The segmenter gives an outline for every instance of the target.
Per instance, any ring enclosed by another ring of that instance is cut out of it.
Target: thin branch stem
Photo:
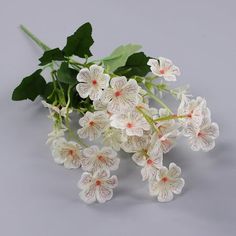
[[[147,94],[160,105],[164,108],[170,113],[173,114],[172,110],[160,99],[153,94],[148,88],[147,90]]]
[[[38,38],[30,31],[23,25],[20,25],[20,29],[38,45],[42,50],[46,51],[50,50],[50,47],[48,46]]]

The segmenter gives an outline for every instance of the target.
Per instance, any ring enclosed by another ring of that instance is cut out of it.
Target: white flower
[[[114,175],[110,177],[109,171],[103,170],[102,171],[98,171],[93,174],[86,172],[83,173],[79,182],[78,183],[78,187],[82,190],[79,195],[82,200],[88,204],[94,203],[96,200],[100,203],[104,203],[112,198],[113,194],[113,188],[117,187],[118,183],[117,177]]]
[[[124,133],[123,130],[118,129],[110,127],[106,129],[103,134],[103,143],[107,146],[109,146],[113,148],[114,150],[119,151],[122,143],[126,142],[127,141],[127,137]]]
[[[83,150],[84,158],[82,161],[82,166],[83,170],[88,171],[95,172],[99,170],[104,169],[114,171],[112,170],[117,170],[119,166],[120,160],[117,156],[117,154],[112,148],[108,147],[104,147],[100,150],[97,146],[93,145],[93,146],[86,148]]]
[[[150,195],[153,196],[157,196],[158,201],[163,202],[167,202],[172,200],[173,198],[173,193],[176,194],[180,194],[185,183],[184,179],[180,177],[181,173],[181,169],[175,164],[174,163],[170,163],[169,167],[169,171],[166,167],[162,167],[158,172],[156,178],[149,181],[149,187]]]
[[[134,79],[130,79],[127,83],[127,81],[126,77],[122,76],[123,77],[116,77],[112,78],[110,83],[111,87],[112,88],[107,88],[102,95],[101,99],[103,102],[108,104],[107,106],[107,110],[112,113],[123,112],[125,112],[129,110],[134,108],[137,103],[139,87],[137,83]]]
[[[85,98],[89,96],[91,100],[96,100],[100,98],[104,89],[108,86],[108,83],[110,78],[108,74],[104,74],[104,69],[100,66],[95,65],[91,65],[89,69],[88,68],[84,68],[80,70],[79,74],[77,76],[77,80],[82,83],[77,83],[76,89],[79,93],[80,97]]]
[[[67,115],[67,111],[69,115],[71,113],[72,113],[73,110],[70,108],[63,107],[57,106],[52,105],[43,100],[42,102],[43,106],[49,109],[50,114],[49,118],[50,118],[54,119],[54,115],[57,114],[63,117],[66,117]],[[67,110],[68,108],[68,112]]]
[[[198,97],[195,99],[189,99],[187,96],[183,95],[182,94],[182,99],[178,109],[178,115],[186,115],[187,117],[188,118],[179,119],[179,121],[184,127],[190,123],[194,124],[194,125],[198,126],[201,124],[202,120],[205,116],[210,116],[210,112],[206,105],[206,100],[200,97]]]
[[[46,144],[51,144],[56,140],[59,138],[63,137],[65,135],[65,131],[68,129],[63,125],[62,127],[58,127],[53,129],[53,131],[48,134],[48,138],[46,142]]]
[[[147,144],[142,146],[140,146],[140,148],[132,157],[133,161],[138,165],[142,167],[141,172],[143,181],[146,181],[144,180],[155,178],[158,171],[163,165],[163,156],[162,151],[158,148],[154,147],[147,142]]]
[[[184,135],[189,138],[189,142],[193,151],[199,151],[200,149],[204,151],[209,151],[215,147],[215,140],[219,135],[219,128],[217,124],[213,122],[212,124],[210,120],[208,117],[204,117],[202,121],[202,124],[198,127],[197,127],[190,123],[186,128],[184,131]]]
[[[166,153],[170,151],[174,146],[176,142],[176,140],[180,133],[178,130],[178,126],[174,120],[172,119],[173,120],[160,121],[156,123],[156,126],[158,130],[152,135],[151,139],[151,143],[154,145],[159,145],[163,153]],[[159,111],[159,115],[160,117],[164,117],[169,115],[168,111],[165,109],[161,108]]]
[[[160,57],[158,57],[156,61],[156,59],[149,59],[148,63],[147,63],[150,67],[151,65],[151,70],[153,74],[163,78],[167,81],[176,81],[176,76],[178,76],[180,75],[180,71],[178,67],[173,64],[172,61],[166,58]]]
[[[64,164],[65,168],[71,169],[73,168],[77,168],[81,166],[82,154],[82,147],[77,143],[72,141],[68,141],[64,138],[60,138],[56,140],[55,140],[52,145],[52,154],[56,163],[59,164]]]
[[[115,114],[111,116],[111,126],[116,128],[118,129],[125,130],[127,135],[130,136],[143,136],[143,130],[147,131],[150,130],[150,126],[145,119],[141,114],[135,111],[131,111],[124,114]]]
[[[107,114],[103,112],[97,111],[93,113],[92,113],[88,111],[79,121],[79,123],[82,127],[82,128],[78,130],[78,134],[80,137],[81,138],[89,138],[90,141],[95,139],[99,137],[104,130],[106,129],[109,124],[109,122]]]

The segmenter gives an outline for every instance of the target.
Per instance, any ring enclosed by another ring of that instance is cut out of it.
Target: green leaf
[[[150,68],[147,64],[149,57],[147,57],[143,52],[139,52],[132,55],[128,58],[126,63],[125,66],[117,68],[114,73],[118,75],[123,75],[129,78],[133,76],[145,76],[149,71],[150,73]]]
[[[67,43],[63,50],[64,53],[68,56],[76,55],[82,58],[85,58],[87,55],[88,57],[92,56],[92,53],[90,52],[90,48],[94,41],[91,35],[92,33],[92,28],[91,24],[87,22],[88,23],[83,24],[75,33],[67,38]]]
[[[118,68],[124,66],[129,56],[138,51],[141,47],[140,45],[132,44],[128,44],[126,45],[122,45],[115,49],[109,56],[102,59],[102,61],[104,65],[108,70],[112,72],[114,71]]]
[[[70,68],[69,67],[67,63],[65,62],[63,62],[60,67],[58,71],[57,72],[58,79],[59,81],[64,83],[73,85],[77,83],[76,77],[78,73],[77,71]]]
[[[66,58],[64,58],[64,53],[58,48],[54,48],[56,49],[49,50],[44,52],[43,56],[40,59],[39,57],[39,61],[42,62],[38,65],[42,66],[46,65],[52,62],[53,61],[62,61]]]
[[[56,91],[54,91],[54,87],[53,82],[50,82],[46,84],[43,95],[42,96],[45,101],[51,104],[54,102],[56,95]]]
[[[21,100],[29,99],[33,102],[38,95],[43,95],[45,87],[46,87],[46,82],[42,76],[39,74],[43,71],[40,69],[39,69],[29,76],[24,78],[18,87],[15,88],[12,95],[12,100],[18,101]]]

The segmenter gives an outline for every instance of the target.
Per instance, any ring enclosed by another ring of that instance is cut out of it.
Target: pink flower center
[[[166,177],[164,177],[160,180],[165,183],[168,181],[168,178]]]
[[[105,162],[105,160],[104,156],[100,155],[97,157],[99,161],[104,162]]]
[[[116,97],[118,97],[122,95],[121,91],[116,91],[115,94]]]
[[[198,132],[197,136],[200,137],[204,135],[200,132]]]
[[[92,80],[92,84],[95,85],[97,85],[97,80]]]
[[[128,124],[127,122],[127,128],[132,128],[133,126],[133,124],[129,122]]]
[[[164,69],[160,69],[160,74],[164,74],[165,72],[165,70]]]
[[[148,159],[147,162],[148,165],[152,165],[153,163],[154,162],[150,159]]]
[[[95,122],[94,121],[90,121],[89,123],[89,127],[90,125],[91,127],[95,125]]]
[[[95,184],[97,185],[95,186],[100,186],[101,185],[101,181],[100,180],[96,180]]]
[[[73,157],[75,154],[75,150],[70,149],[69,151],[68,149],[68,155],[69,155]]]

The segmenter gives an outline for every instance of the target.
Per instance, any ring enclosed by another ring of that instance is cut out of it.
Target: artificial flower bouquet
[[[142,180],[148,183],[150,195],[155,197],[161,202],[166,202],[173,199],[174,194],[180,194],[185,183],[181,175],[181,169],[173,162],[167,168],[163,164],[163,156],[173,148],[179,136],[187,137],[191,150],[196,151],[208,151],[215,147],[215,140],[219,134],[218,124],[211,122],[211,115],[205,99],[201,97],[193,98],[189,93],[186,87],[180,87],[174,88],[169,85],[180,75],[180,69],[169,60],[163,57],[149,57],[140,51],[141,45],[129,44],[118,47],[108,56],[101,59],[91,59],[92,54],[90,48],[93,43],[91,23],[85,23],[72,35],[67,38],[67,43],[63,49],[56,48],[51,49],[23,26],[20,26],[22,30],[44,50],[39,64],[40,68],[30,75],[23,79],[21,83],[15,89],[12,95],[12,99],[17,101],[27,99],[34,101],[39,95],[42,99],[42,104],[49,110],[49,118],[53,123],[53,129],[48,135],[48,142],[55,162],[69,169],[80,168],[84,171],[78,183],[80,190],[80,198],[88,204],[97,201],[102,204],[113,197],[113,190],[118,184],[118,177],[109,173],[118,169],[120,161],[117,152],[122,149],[132,158],[133,162],[141,168]],[[168,93],[180,102],[178,108],[174,111],[166,104],[163,98],[163,93]],[[71,123],[72,113],[79,113],[78,120],[80,126],[78,130],[73,130]],[[151,107],[149,101],[154,100],[157,106]],[[92,144],[91,141],[99,142],[102,147]],[[44,71],[50,70],[45,81]]]

